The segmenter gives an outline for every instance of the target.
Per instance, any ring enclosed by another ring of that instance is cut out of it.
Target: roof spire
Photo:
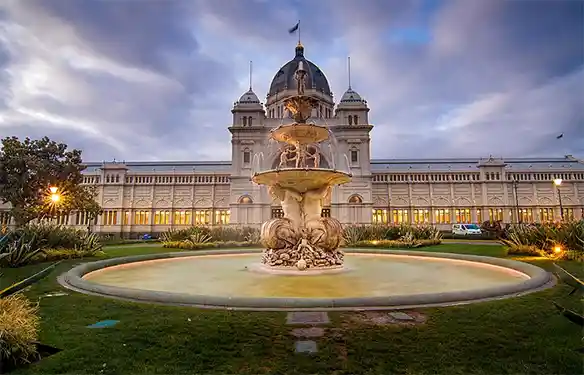
[[[252,79],[253,67],[253,63],[250,59],[249,66],[249,91],[252,91]]]
[[[348,77],[348,89],[351,90],[351,66],[350,55],[347,59]]]

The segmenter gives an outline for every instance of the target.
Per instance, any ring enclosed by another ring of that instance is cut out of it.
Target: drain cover
[[[298,353],[306,353],[310,354],[318,352],[317,351],[317,347],[316,342],[308,340],[306,341],[296,341],[295,344],[295,352]]]

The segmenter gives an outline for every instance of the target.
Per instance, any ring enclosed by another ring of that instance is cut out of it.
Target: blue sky
[[[107,0],[4,0],[0,6],[0,136],[40,137],[46,135],[83,150],[85,160],[229,160],[231,149],[228,129],[232,105],[248,87],[249,60],[254,64],[253,88],[263,100],[272,78],[281,66],[293,57],[296,38],[286,31],[300,19],[305,55],[324,70],[338,101],[347,87],[346,57],[352,56],[352,87],[368,100],[372,125],[372,150],[374,158],[417,158],[452,157],[584,155],[584,1],[457,0],[271,0],[169,0],[165,1]],[[564,132],[563,140],[554,138]]]

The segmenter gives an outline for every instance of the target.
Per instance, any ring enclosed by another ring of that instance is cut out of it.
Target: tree
[[[1,140],[2,147],[0,151],[0,201],[11,204],[10,213],[14,218],[17,226],[22,226],[33,220],[67,214],[72,211],[87,211],[94,217],[101,213],[101,209],[95,200],[96,192],[93,188],[81,184],[83,180],[82,171],[87,167],[82,164],[81,151],[76,149],[68,150],[66,144],[54,142],[47,137],[37,140],[26,138],[22,141],[15,137],[8,137]],[[51,201],[51,194],[49,190],[51,186],[58,187],[59,201]]]

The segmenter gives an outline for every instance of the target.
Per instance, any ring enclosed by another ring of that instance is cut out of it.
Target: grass
[[[230,312],[132,303],[74,293],[61,297],[41,297],[44,293],[60,290],[55,277],[74,265],[87,260],[71,260],[59,265],[53,275],[32,287],[26,294],[33,300],[40,299],[41,327],[41,342],[64,350],[26,368],[19,369],[14,374],[298,374],[318,373],[329,374],[449,374],[582,374],[582,357],[574,350],[582,346],[581,335],[577,327],[558,315],[551,303],[552,299],[573,309],[581,309],[577,296],[567,296],[570,288],[562,285],[540,292],[517,298],[456,307],[419,310],[428,316],[427,324],[415,327],[372,326],[351,322],[349,313],[329,313],[333,326],[342,330],[339,338],[329,334],[317,339],[319,352],[312,356],[294,354],[294,339],[285,323],[286,313]],[[499,256],[506,256],[502,246],[444,244],[421,250]],[[164,252],[169,251],[158,246],[106,247],[106,257]],[[7,269],[1,283],[5,284],[31,274],[44,266],[38,264],[16,269]],[[87,325],[106,319],[120,320],[118,326],[102,329],[87,329]],[[584,276],[581,265],[574,262],[561,262],[562,266],[580,277]],[[527,261],[549,269],[552,263],[539,257]]]

